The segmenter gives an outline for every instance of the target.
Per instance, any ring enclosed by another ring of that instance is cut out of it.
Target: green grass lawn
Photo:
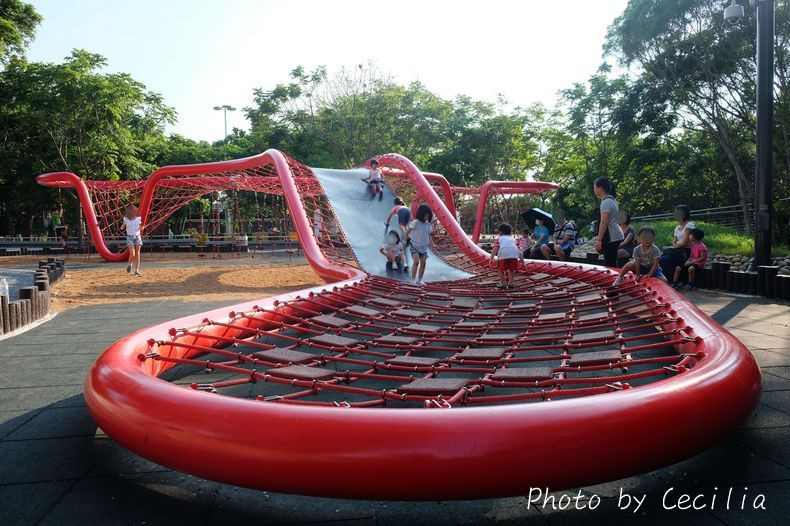
[[[704,242],[712,253],[716,254],[739,255],[752,256],[754,252],[754,238],[733,228],[704,222],[695,222],[696,226],[705,232]],[[642,224],[637,222],[632,225],[637,232],[641,226],[652,226],[656,231],[657,236],[656,243],[659,247],[672,244],[673,231],[676,225],[675,221],[668,220]],[[790,254],[790,247],[783,245],[775,245],[772,249],[773,256],[785,256]]]

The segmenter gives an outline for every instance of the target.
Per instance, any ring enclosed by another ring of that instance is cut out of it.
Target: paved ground
[[[790,309],[788,305],[741,297],[699,292],[692,294],[694,301],[751,347],[764,372],[764,396],[755,417],[723,443],[696,457],[652,473],[583,489],[602,498],[597,510],[557,510],[528,506],[525,498],[456,502],[411,503],[358,501],[312,498],[253,491],[210,482],[168,470],[125,451],[95,428],[81,396],[83,378],[96,355],[115,339],[155,322],[220,306],[205,303],[152,302],[79,308],[63,312],[50,322],[0,343],[0,524],[280,524],[419,524],[446,525],[489,523],[516,524],[696,524],[787,524],[790,516]],[[674,502],[681,493],[704,494],[708,510],[695,511],[663,510],[662,495],[672,486]],[[647,497],[638,512],[618,509],[619,491]],[[591,453],[611,455],[613,462],[628,461],[617,457],[616,438],[611,451]],[[751,504],[763,494],[765,510],[751,510]],[[734,488],[729,511],[724,504],[730,487]],[[747,510],[740,511],[741,498],[746,495]],[[716,495],[715,509],[709,510],[712,496]],[[562,493],[575,497],[575,490]]]

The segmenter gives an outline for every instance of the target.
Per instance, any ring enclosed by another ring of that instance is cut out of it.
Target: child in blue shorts
[[[656,235],[653,227],[644,227],[639,230],[637,237],[639,244],[633,249],[632,260],[623,266],[617,279],[614,281],[613,286],[617,286],[622,283],[624,275],[629,271],[646,278],[653,277],[667,282],[668,281],[662,272],[659,266],[659,260],[661,253],[659,249],[654,243]]]

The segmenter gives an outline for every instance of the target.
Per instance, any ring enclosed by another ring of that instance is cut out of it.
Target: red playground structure
[[[439,174],[424,174],[406,157],[390,153],[377,157],[386,183],[385,203],[370,200],[358,176],[367,170],[331,170],[306,167],[278,151],[270,150],[254,157],[226,162],[160,168],[145,181],[129,183],[129,193],[140,197],[142,218],[150,227],[190,199],[221,187],[265,191],[283,196],[307,261],[329,285],[164,322],[121,338],[98,358],[85,381],[85,400],[94,419],[108,435],[133,452],[162,465],[216,481],[279,492],[351,498],[436,500],[526,495],[530,487],[572,488],[647,472],[701,452],[737,429],[754,410],[761,395],[761,377],[755,360],[744,345],[664,283],[653,279],[629,281],[612,291],[613,269],[574,263],[530,260],[518,270],[515,289],[498,289],[489,255],[469,238],[456,222],[453,190]],[[369,255],[371,243],[381,243],[380,206],[390,207],[393,194],[412,205],[429,204],[438,222],[432,236],[425,285],[383,272],[383,261]],[[77,189],[97,251],[110,262],[125,259],[104,246],[102,235],[118,227],[120,198],[110,198],[100,183],[83,181],[72,173],[40,175],[41,184]],[[513,187],[536,183],[491,184],[488,192],[546,192],[555,186]]]

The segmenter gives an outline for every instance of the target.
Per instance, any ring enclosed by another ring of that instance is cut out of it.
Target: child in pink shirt
[[[681,274],[684,268],[688,270],[688,280],[685,289],[691,291],[698,270],[704,269],[707,263],[708,255],[708,247],[701,241],[704,237],[704,231],[695,227],[689,234],[690,252],[690,256],[681,267],[679,264],[675,269],[674,273],[672,286],[676,288],[679,287],[679,282]]]

